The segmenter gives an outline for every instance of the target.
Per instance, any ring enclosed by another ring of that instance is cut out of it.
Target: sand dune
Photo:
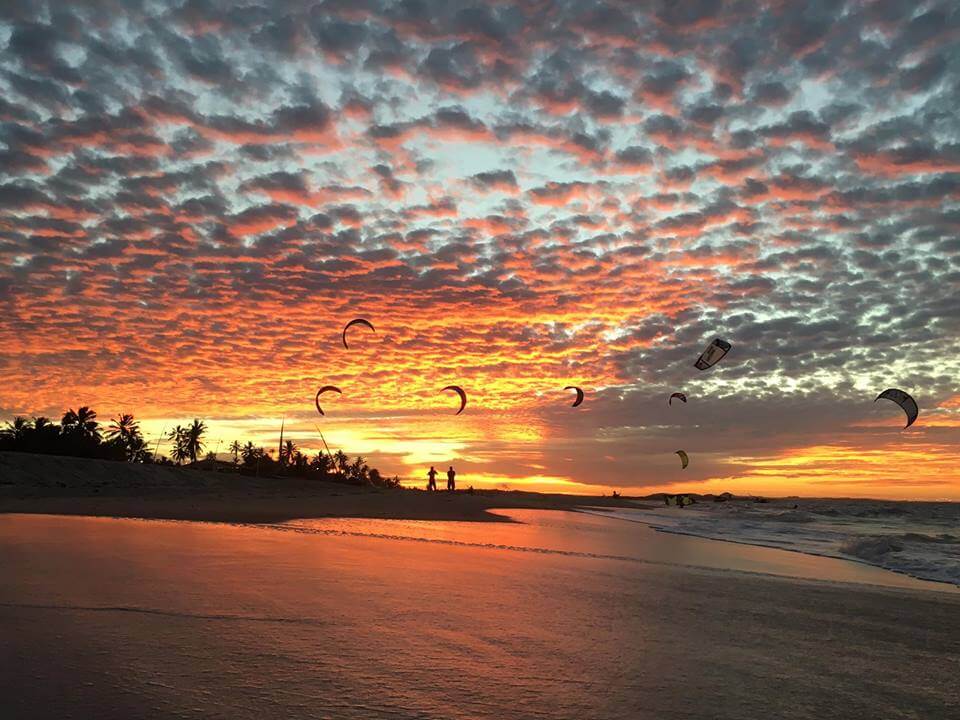
[[[292,518],[347,517],[500,521],[504,520],[486,511],[499,508],[569,509],[582,506],[629,506],[625,499],[485,490],[471,494],[371,488],[290,478],[259,478],[230,473],[55,456],[0,452],[0,512],[34,513],[237,522],[276,522]]]

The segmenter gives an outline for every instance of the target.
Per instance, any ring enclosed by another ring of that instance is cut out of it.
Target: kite
[[[726,355],[732,347],[731,344],[721,339],[717,338],[710,343],[695,363],[695,367],[700,370],[704,370],[714,365]]]
[[[342,332],[342,341],[345,349],[349,349],[346,337],[348,328],[356,324],[361,324],[369,327],[375,334],[376,331],[373,325],[367,320],[363,318],[356,318],[347,323]]]
[[[459,415],[464,409],[466,405],[467,401],[467,397],[465,391],[460,387],[456,385],[449,385],[441,389],[441,392],[451,390],[457,393],[460,397],[461,404],[459,409],[456,414]]]
[[[342,391],[338,388],[331,385],[327,385],[320,388],[317,393],[315,399],[315,404],[317,410],[321,416],[325,415],[319,404],[320,395],[328,391],[333,391],[342,394]]]
[[[892,388],[884,391],[877,396],[875,402],[882,398],[890,400],[898,404],[904,411],[907,417],[907,423],[904,429],[908,428],[918,419],[919,409],[917,403],[911,395],[899,389]]]
[[[682,465],[682,469],[686,469],[689,463],[689,459],[687,454],[684,450],[679,450],[674,452],[679,455],[681,460]]]
[[[677,398],[683,402],[683,403],[687,403],[687,398],[685,394],[681,392],[675,392],[671,394],[671,395],[668,401],[668,405],[672,405],[672,399]]]
[[[583,390],[578,387],[574,386],[567,386],[563,389],[567,390],[571,390],[571,389],[576,391],[576,398],[571,407],[577,407],[583,402],[584,398],[584,394]]]

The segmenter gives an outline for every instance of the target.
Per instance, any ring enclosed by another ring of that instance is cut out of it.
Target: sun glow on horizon
[[[567,3],[414,4],[385,0],[377,3],[267,3],[250,12],[228,12],[213,3],[115,3],[110,14],[27,2],[0,24],[0,153],[0,421],[21,414],[59,418],[67,407],[92,406],[104,424],[119,412],[139,417],[150,447],[169,453],[163,434],[198,417],[208,422],[205,450],[224,455],[234,439],[276,451],[281,431],[309,454],[340,450],[415,484],[429,464],[455,464],[473,484],[634,492],[663,487],[718,488],[761,494],[830,492],[960,498],[960,310],[957,303],[960,131],[944,108],[960,107],[952,28],[933,8],[877,9],[860,3],[820,3],[815,23],[803,3],[766,3],[746,12],[739,4],[621,3],[616,7]],[[903,434],[898,407],[872,401],[886,387],[909,390],[921,406],[920,422]],[[705,344],[719,336],[733,345],[730,355],[704,373],[692,366]],[[343,389],[316,414],[313,394],[326,383]],[[469,398],[464,414],[443,386],[464,386]],[[374,325],[353,327],[348,350],[340,339],[346,323],[360,316]],[[584,388],[585,403],[572,409],[568,384]],[[666,405],[674,390],[688,394],[689,404]],[[681,472],[675,450],[689,452],[692,464]]]

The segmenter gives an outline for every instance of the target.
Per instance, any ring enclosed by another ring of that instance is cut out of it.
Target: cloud
[[[848,471],[852,448],[869,459],[888,451],[927,483],[956,453],[960,261],[960,135],[953,7],[910,3],[579,3],[503,4],[379,1],[242,5],[209,0],[183,4],[69,5],[6,3],[0,73],[0,360],[10,380],[0,392],[0,412],[54,414],[80,402],[157,419],[205,415],[216,425],[250,417],[252,438],[266,437],[283,414],[311,441],[311,396],[320,381],[351,388],[329,420],[331,436],[396,466],[381,469],[406,475],[439,452],[460,456],[469,474],[513,484],[544,477],[637,488],[693,482],[791,485],[785,469],[795,460],[813,489]],[[888,385],[913,390],[922,406],[920,423],[902,435],[871,399]],[[336,343],[345,317],[373,318],[379,332],[343,354]],[[691,362],[715,335],[730,339],[735,349],[717,368],[699,374]],[[470,389],[469,409],[453,423],[435,390],[455,381]],[[864,476],[901,495],[914,491],[871,459]],[[561,389],[570,383],[588,387],[587,401],[574,413]],[[679,477],[672,452],[683,445],[695,460]],[[688,392],[690,406],[668,408],[664,399],[676,388]]]

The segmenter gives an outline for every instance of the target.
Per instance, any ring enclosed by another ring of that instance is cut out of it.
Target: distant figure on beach
[[[455,491],[455,481],[456,473],[453,467],[450,466],[447,472],[447,479],[448,477],[447,486],[447,491]]]
[[[436,482],[436,475],[438,474],[434,466],[432,466],[427,474],[429,479],[427,487],[428,491],[437,489]]]

